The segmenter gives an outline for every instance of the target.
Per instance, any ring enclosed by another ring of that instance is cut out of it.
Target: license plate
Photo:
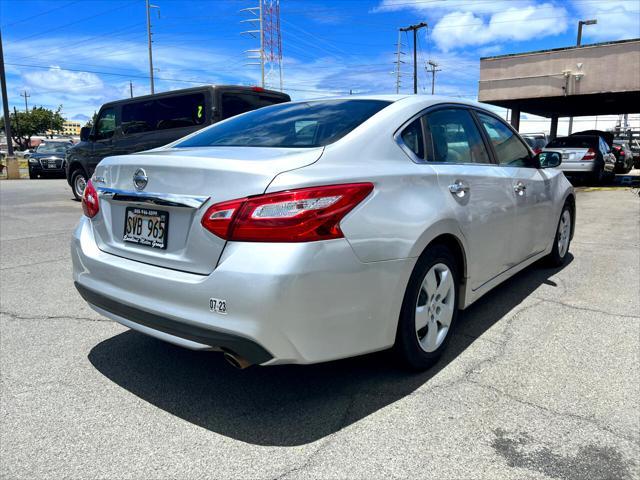
[[[52,169],[53,168],[57,168],[57,164],[54,160],[53,162],[49,162],[48,164],[48,168]]]
[[[135,207],[127,207],[126,211],[123,240],[127,242],[159,249],[166,249],[167,245],[167,237],[169,214],[168,212]]]

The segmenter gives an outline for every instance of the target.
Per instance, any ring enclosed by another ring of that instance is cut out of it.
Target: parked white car
[[[72,238],[73,277],[80,294],[96,311],[133,329],[188,348],[222,350],[234,366],[321,362],[391,348],[412,368],[426,368],[436,360],[448,343],[458,312],[519,271],[545,256],[556,266],[566,261],[575,218],[574,190],[559,169],[560,154],[552,151],[535,156],[509,124],[479,104],[435,96],[372,96],[288,103],[267,107],[226,120],[160,149],[102,160],[85,190],[82,218]]]

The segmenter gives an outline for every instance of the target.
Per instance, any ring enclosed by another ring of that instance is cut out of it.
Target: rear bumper
[[[83,217],[73,235],[71,249],[74,279],[78,289],[89,304],[102,314],[136,330],[192,349],[228,349],[258,364],[314,363],[357,355],[387,348],[394,343],[398,317],[405,288],[415,259],[368,263],[360,263],[346,239],[295,244],[259,243],[228,243],[216,269],[208,275],[191,274],[145,264],[106,253],[98,249],[89,219]],[[225,300],[228,312],[224,315],[209,310],[210,298]]]
[[[565,162],[561,163],[560,168],[564,173],[569,175],[574,174],[584,174],[595,173],[598,163],[591,161],[585,161],[583,162]],[[615,164],[611,163],[604,163],[604,172],[611,172],[615,169]]]

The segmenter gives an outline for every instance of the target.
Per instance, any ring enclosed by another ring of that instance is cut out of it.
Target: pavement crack
[[[640,319],[640,316],[613,312],[595,308],[585,307],[575,305],[565,302],[558,300],[554,300],[532,296],[534,298],[543,302],[550,303],[563,306],[572,309],[604,314],[605,315],[622,317],[627,318],[631,318]]]
[[[76,316],[65,315],[55,316],[48,315],[34,316],[30,316],[22,315],[11,312],[4,311],[0,311],[0,315],[6,316],[13,320],[75,320],[97,322],[110,322],[111,320],[107,319]]]
[[[272,480],[282,480],[292,473],[303,470],[309,466],[315,457],[316,457],[332,443],[336,433],[348,425],[348,418],[356,398],[358,394],[351,395],[338,424],[337,428],[334,433],[326,437],[326,438],[318,448],[310,454],[302,464],[287,470],[276,477]]]
[[[616,437],[627,441],[637,446],[640,446],[640,442],[637,438],[631,437],[616,431],[597,421],[592,418],[568,412],[560,412],[538,404],[534,402],[528,401],[504,391],[494,386],[485,384],[468,378],[468,382],[493,392],[501,396],[509,399],[526,406],[533,407],[553,415],[572,419],[588,423],[601,430],[608,432]]]
[[[15,265],[8,267],[4,267],[0,268],[0,271],[11,270],[20,268],[24,267],[28,267],[35,266],[43,264],[54,263],[64,261],[68,261],[70,257],[66,257],[64,258],[54,259],[50,260],[46,260],[38,262],[22,264]]]

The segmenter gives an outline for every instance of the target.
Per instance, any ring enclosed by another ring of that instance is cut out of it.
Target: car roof
[[[419,94],[359,94],[357,95],[348,95],[314,98],[293,101],[290,103],[305,103],[342,100],[372,100],[387,101],[392,103],[413,104],[420,105],[426,108],[431,105],[440,104],[460,104],[468,106],[472,106],[492,112],[491,106],[474,101],[451,96]]]

